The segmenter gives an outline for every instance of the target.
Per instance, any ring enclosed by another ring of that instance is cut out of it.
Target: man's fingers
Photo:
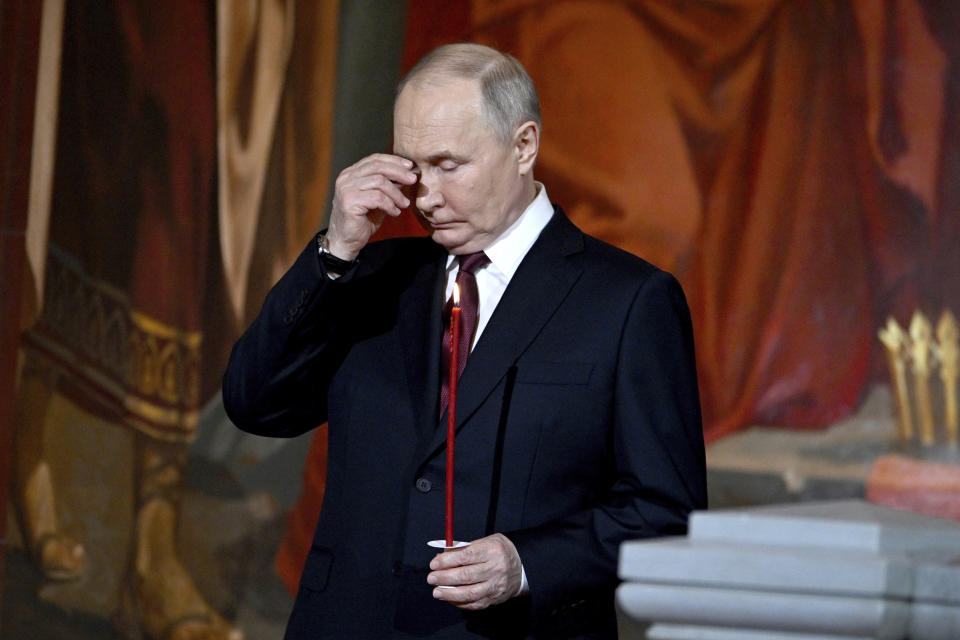
[[[464,609],[475,610],[483,609],[496,601],[491,596],[491,588],[486,584],[479,585],[469,585],[457,587],[438,587],[434,589],[433,597]]]
[[[347,236],[344,241],[351,244],[362,246],[373,231],[361,218],[377,210],[393,216],[399,215],[401,211],[411,205],[411,200],[401,190],[415,184],[418,178],[412,162],[402,157],[383,154],[374,154],[359,161],[341,172],[336,180],[331,217],[331,227]]]
[[[366,176],[357,179],[353,187],[357,192],[370,191],[378,191],[383,193],[389,197],[394,204],[400,208],[406,208],[410,203],[409,199],[405,196],[401,187],[381,174],[375,174]]]
[[[428,583],[435,585],[455,586],[466,585],[470,585],[481,582],[490,578],[494,567],[489,563],[477,564],[453,567],[448,569],[434,570],[428,576]]]
[[[512,543],[503,534],[495,534],[473,541],[467,546],[457,549],[440,553],[433,558],[429,567],[434,570],[482,563],[497,559],[506,559],[511,556],[516,557],[516,550]]]
[[[443,552],[436,555],[432,560],[429,567],[434,570],[452,568],[484,561],[486,557],[484,538],[472,543],[468,546],[459,549]]]
[[[416,184],[418,177],[413,162],[403,157],[387,154],[374,154],[364,158],[342,171],[336,179],[331,213],[327,233],[330,250],[333,254],[343,259],[353,259],[367,243],[370,237],[379,227],[385,215],[398,216],[413,203],[401,190]]]
[[[412,184],[417,178],[412,161],[402,157],[386,154],[374,154],[366,157],[350,167],[344,173],[349,177],[359,177],[371,175],[382,175],[395,182],[402,184]]]
[[[512,588],[509,575],[495,571],[491,571],[483,573],[483,578],[473,582],[460,582],[455,577],[453,581],[461,586],[439,586],[434,589],[433,594],[434,598],[445,601],[460,608],[472,610],[479,610],[498,603],[506,601],[516,593],[516,589]],[[447,571],[455,572],[460,570],[455,569]],[[443,584],[442,579],[439,584]]]
[[[349,216],[364,216],[374,210],[381,210],[388,213],[394,212],[399,213],[401,209],[405,208],[405,199],[402,195],[397,198],[387,192],[377,189],[359,190],[343,194],[338,203],[343,213]]]

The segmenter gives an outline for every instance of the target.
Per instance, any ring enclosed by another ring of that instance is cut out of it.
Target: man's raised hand
[[[400,156],[385,154],[373,154],[344,169],[337,178],[328,230],[326,235],[330,252],[336,257],[346,260],[353,260],[381,225],[385,215],[397,216],[412,203],[402,191],[402,187],[415,184],[417,180],[413,162]]]

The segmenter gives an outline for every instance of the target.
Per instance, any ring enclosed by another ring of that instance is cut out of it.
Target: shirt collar
[[[534,182],[538,193],[518,219],[500,236],[484,250],[494,267],[504,275],[508,283],[512,277],[520,263],[554,214],[554,210],[551,204],[544,185],[539,182]],[[447,262],[448,269],[451,265],[454,255],[449,255]]]

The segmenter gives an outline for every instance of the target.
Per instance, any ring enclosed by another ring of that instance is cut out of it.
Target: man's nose
[[[438,209],[444,205],[444,201],[442,193],[435,182],[429,179],[425,180],[422,175],[418,186],[418,191],[416,201],[417,208],[424,213],[429,213]]]

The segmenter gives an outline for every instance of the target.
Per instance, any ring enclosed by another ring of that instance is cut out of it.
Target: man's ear
[[[514,137],[514,150],[518,164],[518,167],[520,175],[526,175],[532,171],[539,149],[539,126],[533,121],[528,121],[517,127]]]

